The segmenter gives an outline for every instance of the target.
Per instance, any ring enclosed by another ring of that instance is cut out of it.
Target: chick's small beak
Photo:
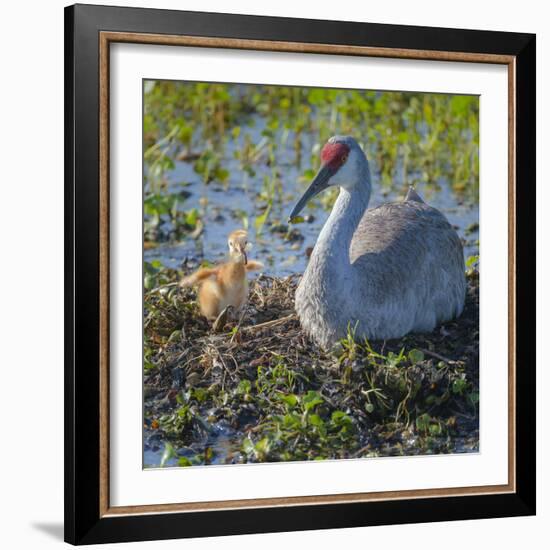
[[[244,259],[244,263],[246,266],[247,262],[247,255],[246,251],[247,247],[246,244],[242,244],[244,245],[239,245],[239,250],[242,255],[243,255]]]

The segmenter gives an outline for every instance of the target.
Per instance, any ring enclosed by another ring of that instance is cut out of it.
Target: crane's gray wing
[[[443,214],[423,202],[414,200],[397,203],[388,203],[366,211],[353,237],[350,248],[350,260],[356,271],[369,280],[370,298],[383,300],[388,296],[394,296],[414,289],[419,295],[428,296],[430,292],[444,291],[447,283],[464,278],[464,263],[462,245],[458,236]]]

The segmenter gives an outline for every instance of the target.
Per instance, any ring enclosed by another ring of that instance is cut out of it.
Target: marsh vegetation
[[[146,466],[188,465],[342,458],[474,451],[478,449],[478,196],[478,97],[433,94],[148,81],[144,85],[144,462]],[[320,146],[333,134],[352,134],[363,144],[373,172],[373,205],[401,198],[409,184],[446,215],[464,241],[469,287],[465,314],[428,335],[410,335],[396,342],[356,341],[351,325],[348,336],[330,353],[320,350],[303,335],[293,309],[294,288],[335,198],[334,191],[320,195],[297,225],[287,225],[288,210],[317,171]],[[228,233],[240,227],[247,228],[254,245],[252,256],[267,265],[263,274],[251,282],[250,299],[244,316],[216,334],[198,312],[195,291],[178,289],[174,283],[197,267],[223,260]]]

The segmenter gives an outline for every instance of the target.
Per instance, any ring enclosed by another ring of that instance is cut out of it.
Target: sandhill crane
[[[340,186],[340,192],[329,217],[319,235],[307,267],[296,292],[295,305],[302,327],[322,347],[329,347],[346,334],[349,326],[355,330],[356,337],[366,337],[370,339],[388,339],[401,337],[410,332],[430,332],[440,323],[460,315],[464,306],[466,286],[462,245],[458,236],[442,213],[426,204],[411,187],[403,202],[389,203],[367,210],[371,192],[371,178],[367,158],[358,143],[351,136],[333,136],[321,150],[321,168],[291,213],[290,220],[297,216],[311,198],[330,186]]]

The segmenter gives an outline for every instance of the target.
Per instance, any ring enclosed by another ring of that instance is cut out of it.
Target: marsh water
[[[365,148],[372,174],[371,208],[386,202],[401,201],[412,183],[425,202],[442,211],[463,241],[465,259],[479,257],[478,153],[477,98],[389,92],[349,92],[339,95],[333,90],[313,90],[297,95],[297,90],[267,87],[260,94],[245,87],[195,84],[151,82],[145,88],[144,234],[145,238],[144,263],[158,273],[168,268],[187,271],[201,264],[222,262],[227,253],[227,235],[235,229],[245,227],[253,246],[249,256],[264,263],[264,274],[279,277],[304,272],[310,252],[335,200],[337,190],[327,190],[308,205],[299,224],[288,225],[288,214],[318,169],[320,146],[330,134],[353,133]],[[146,423],[144,430],[144,463],[145,467],[175,466],[182,457],[194,457],[200,449],[211,449],[210,465],[241,461],[243,433],[222,420],[198,429],[191,446],[170,444],[161,431]],[[457,436],[434,438],[432,452],[474,452],[479,449],[477,415],[459,420]],[[426,454],[415,431],[407,428],[386,443],[382,434],[364,436],[377,442],[379,456]],[[165,413],[167,401],[145,396],[145,411],[150,417]],[[146,280],[145,291],[158,285],[157,279]],[[203,410],[200,416],[209,417],[209,410]]]
[[[265,273],[281,276],[304,271],[308,260],[308,249],[314,246],[317,236],[329,214],[332,201],[314,199],[306,209],[303,223],[288,225],[288,216],[293,206],[307,186],[308,180],[300,181],[301,167],[295,163],[293,151],[282,148],[278,156],[278,187],[270,207],[269,217],[261,228],[255,228],[254,222],[262,212],[259,208],[263,200],[262,182],[273,175],[270,166],[257,166],[253,178],[243,171],[233,152],[243,145],[237,141],[225,149],[222,160],[230,176],[223,184],[215,181],[207,183],[196,173],[193,163],[175,160],[173,169],[166,176],[169,191],[179,197],[178,206],[182,211],[196,210],[200,216],[202,228],[198,236],[185,238],[176,242],[161,242],[143,254],[146,261],[160,261],[163,266],[179,269],[187,259],[222,262],[227,253],[227,234],[246,225],[254,246],[250,255],[266,265]],[[444,178],[436,182],[419,182],[414,186],[424,201],[441,211],[455,228],[463,241],[465,258],[479,254],[479,205],[454,190]],[[390,187],[380,185],[374,165],[370,208],[389,202],[402,200],[409,187],[402,181],[394,181]],[[258,119],[251,132],[252,138],[261,143],[262,120]],[[171,233],[171,222],[166,219],[166,232]],[[304,137],[304,149],[312,146]]]

